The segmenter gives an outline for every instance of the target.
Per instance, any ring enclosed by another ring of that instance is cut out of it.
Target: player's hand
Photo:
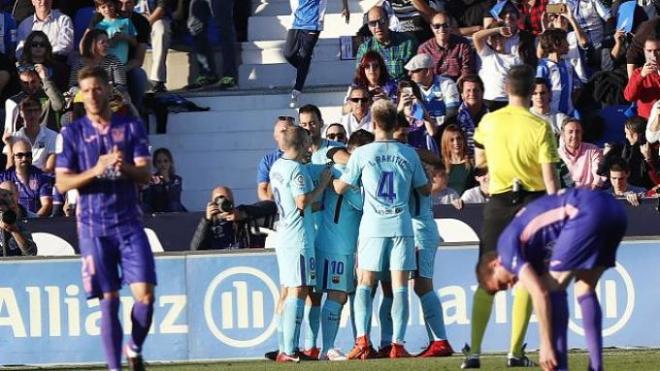
[[[511,27],[505,26],[504,27],[500,27],[499,30],[500,35],[506,38],[513,36],[513,31],[512,33]]]
[[[557,361],[553,350],[551,346],[541,346],[539,357],[540,364],[541,368],[545,371],[554,371],[557,365]]]
[[[206,214],[205,216],[206,220],[211,221],[215,215],[219,214],[220,212],[218,205],[214,202],[209,202],[207,205],[206,210]]]
[[[111,153],[100,155],[94,168],[94,174],[97,176],[102,176],[107,168],[116,166],[119,160],[116,153],[112,152]]]
[[[656,63],[652,62],[646,62],[642,68],[641,73],[641,77],[644,78],[654,72],[658,71],[658,66]]]
[[[125,164],[123,157],[123,153],[119,150],[118,146],[115,145],[112,150],[112,154],[115,155],[116,161],[114,165],[115,170],[122,172],[123,168]]]

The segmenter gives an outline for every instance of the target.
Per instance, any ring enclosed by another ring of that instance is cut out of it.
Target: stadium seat
[[[630,107],[630,105],[617,105],[613,106],[608,106],[602,109],[598,115],[603,126],[598,131],[602,134],[592,143],[600,147],[603,147],[604,143],[624,143],[626,139],[624,129],[624,123],[627,118],[626,112]]]
[[[164,252],[164,250],[162,245],[159,239],[156,234],[152,229],[148,228],[144,228],[145,233],[147,236],[151,249],[153,253],[160,253]]]
[[[76,253],[72,245],[62,238],[50,233],[36,232],[32,233],[32,237],[37,246],[37,256],[74,256]]]
[[[447,218],[436,218],[435,220],[439,230],[442,240],[447,243],[452,242],[462,242],[471,241],[478,242],[479,238],[476,232],[466,223],[457,219]]]
[[[74,48],[76,49],[80,42],[95,12],[95,7],[85,7],[78,10],[75,15],[73,20],[74,32]]]

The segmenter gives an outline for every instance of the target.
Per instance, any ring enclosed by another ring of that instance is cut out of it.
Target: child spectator
[[[432,185],[431,194],[433,205],[452,205],[458,209],[462,209],[462,202],[458,193],[453,189],[448,187],[448,176],[445,167],[441,162],[433,165],[425,165],[427,171],[431,177]]]
[[[181,203],[182,182],[182,178],[175,173],[174,162],[171,152],[165,148],[158,148],[153,155],[153,165],[156,169],[149,184],[143,194],[143,209],[147,212],[155,213],[156,212],[184,212],[188,210]]]
[[[540,51],[543,57],[539,62],[537,69],[537,77],[546,79],[550,82],[552,95],[551,100],[551,110],[560,112],[570,115],[574,115],[575,109],[573,105],[572,93],[575,94],[575,88],[580,86],[580,80],[576,75],[573,66],[568,62],[561,58],[568,53],[569,44],[568,44],[566,31],[558,29],[548,29],[539,38],[539,43]]]
[[[116,5],[115,0],[95,0],[96,8],[97,12],[103,16],[103,20],[96,24],[95,28],[103,30],[107,32],[110,42],[109,53],[116,56],[124,65],[128,60],[129,50],[129,46],[137,46],[137,41],[136,36],[137,32],[132,22],[127,18],[119,18]]]
[[[478,184],[478,185],[472,188],[468,189],[462,194],[461,199],[464,203],[486,203],[490,199],[489,188],[489,179],[488,170],[487,166],[482,168],[474,168],[474,177]]]

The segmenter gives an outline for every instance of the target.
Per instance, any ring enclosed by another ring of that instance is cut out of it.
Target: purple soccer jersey
[[[122,153],[125,162],[130,164],[139,159],[150,161],[148,139],[141,121],[133,118],[113,115],[110,126],[103,131],[92,124],[88,118],[84,117],[62,128],[57,144],[56,170],[80,173],[94,167],[100,155],[110,153],[116,145]],[[119,227],[131,227],[140,221],[141,213],[138,201],[138,187],[134,181],[124,177],[116,177],[111,170],[79,190],[79,197],[77,205],[78,233],[81,238],[89,238],[114,235]]]
[[[594,268],[598,266],[610,267],[614,265],[616,250],[626,230],[627,218],[623,207],[610,195],[604,192],[585,189],[572,189],[557,195],[545,196],[534,201],[522,209],[500,236],[497,249],[502,265],[509,271],[517,275],[526,262],[539,274],[549,271],[565,271]]]
[[[4,172],[0,173],[0,181],[9,181],[15,184],[19,193],[19,204],[31,212],[36,213],[41,207],[41,197],[52,197],[53,178],[47,175],[42,171],[34,166],[30,166],[28,183],[26,184],[19,179],[16,173],[16,168],[12,167]]]

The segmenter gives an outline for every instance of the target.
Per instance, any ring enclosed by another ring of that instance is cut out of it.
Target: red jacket
[[[648,75],[644,78],[641,77],[641,67],[634,70],[624,91],[624,96],[626,100],[631,102],[636,101],[638,116],[648,119],[651,110],[654,104],[660,97],[660,73],[655,72]]]

